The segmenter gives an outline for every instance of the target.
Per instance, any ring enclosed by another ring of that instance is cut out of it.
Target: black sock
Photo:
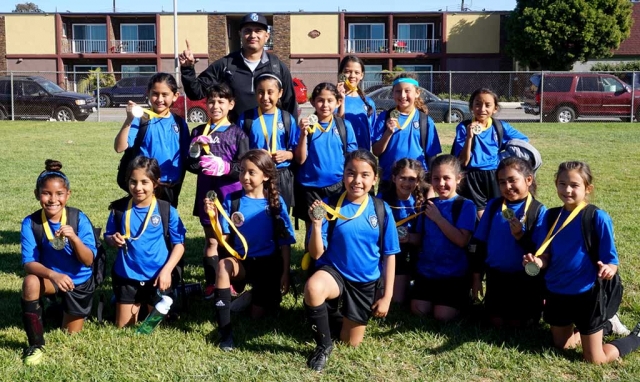
[[[230,288],[220,289],[216,288],[214,294],[214,302],[217,312],[217,318],[218,328],[221,338],[223,341],[228,338],[231,333],[230,304],[231,300],[231,293]]]
[[[43,325],[42,316],[43,310],[39,300],[27,301],[21,298],[21,302],[23,314],[23,324],[28,338],[29,346],[44,346],[45,342],[43,334]]]
[[[317,345],[326,348],[332,347],[331,333],[330,330],[328,312],[326,302],[318,306],[314,307],[308,306],[305,302],[305,311],[313,332],[314,339]]]
[[[203,264],[205,279],[205,285],[214,285],[216,281],[216,265],[218,261],[218,257],[203,257]]]
[[[621,357],[622,357],[632,352],[640,347],[640,337],[634,334],[631,334],[625,337],[620,338],[610,342],[609,343],[617,348]]]
[[[328,313],[330,330],[332,338],[340,339],[340,335],[342,327],[343,322],[343,318],[342,314],[339,309],[335,308],[330,308],[333,306],[338,307],[338,297],[334,300],[328,300],[326,304]]]
[[[610,320],[606,320],[603,329],[603,336],[607,336],[613,333],[613,329],[612,324]]]

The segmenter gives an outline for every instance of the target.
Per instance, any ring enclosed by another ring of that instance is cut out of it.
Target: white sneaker
[[[627,336],[630,334],[630,330],[621,322],[617,314],[608,320],[611,322],[612,326],[612,332],[617,335],[622,336]]]
[[[232,301],[230,305],[230,310],[233,312],[241,312],[247,309],[251,305],[252,299],[252,295],[251,291],[245,291]]]

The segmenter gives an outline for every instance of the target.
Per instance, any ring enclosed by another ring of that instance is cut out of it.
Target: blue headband
[[[59,171],[43,171],[39,176],[37,179],[36,184],[36,189],[39,189],[42,185],[42,183],[47,177],[52,176],[57,176],[63,179],[65,183],[65,186],[68,190],[70,186],[69,181],[65,174]]]
[[[406,77],[402,77],[394,80],[392,84],[394,86],[400,83],[408,83],[413,85],[417,87],[419,87],[419,83],[415,79]]]

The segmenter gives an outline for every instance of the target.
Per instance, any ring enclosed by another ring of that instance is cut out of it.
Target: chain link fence
[[[640,72],[435,72],[412,72],[420,83],[422,96],[430,109],[430,114],[434,120],[454,123],[471,117],[468,100],[475,89],[488,88],[495,92],[500,102],[499,119],[515,122],[569,122],[577,120],[606,121],[640,121]],[[130,100],[140,104],[148,104],[147,87],[151,73],[115,72],[13,72],[0,72],[0,119],[18,120],[33,119],[65,121],[119,122],[125,119],[124,105]],[[293,71],[294,89],[303,115],[311,113],[312,107],[308,100],[315,86],[322,82],[337,82],[337,73],[325,71]],[[375,101],[378,111],[394,107],[394,102],[390,82],[396,72],[366,72],[361,88]],[[171,110],[196,124],[207,120],[206,101],[191,101],[181,95]]]

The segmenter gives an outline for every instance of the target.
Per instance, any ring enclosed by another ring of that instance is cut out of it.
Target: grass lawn
[[[47,158],[61,160],[73,191],[69,204],[84,210],[96,226],[105,226],[108,202],[124,195],[116,185],[115,178],[119,157],[112,149],[112,143],[119,127],[118,123],[2,122],[0,126],[4,138],[0,150],[0,183],[5,188],[0,203],[0,357],[0,380],[125,380],[129,381],[168,380],[343,380],[364,381],[429,380],[439,381],[548,380],[637,380],[640,375],[640,353],[632,354],[621,362],[599,367],[582,363],[580,350],[563,353],[551,349],[551,337],[546,326],[524,331],[496,331],[465,320],[446,325],[412,317],[404,307],[394,306],[386,320],[371,320],[364,343],[356,350],[338,344],[322,375],[309,371],[304,363],[313,346],[311,336],[305,326],[301,301],[287,295],[280,316],[255,322],[242,315],[234,316],[237,351],[223,354],[217,347],[212,303],[192,298],[190,312],[174,324],[161,326],[151,336],[136,336],[133,329],[121,330],[89,320],[81,333],[71,336],[51,327],[46,330],[47,350],[43,364],[29,368],[21,363],[21,352],[27,341],[22,326],[19,294],[24,273],[21,265],[19,229],[22,219],[40,207],[32,195],[35,181]],[[544,163],[538,174],[538,198],[548,206],[560,205],[553,186],[553,175],[560,161],[572,159],[585,160],[591,164],[595,179],[595,192],[591,201],[613,216],[621,265],[620,271],[625,282],[625,296],[620,313],[622,321],[631,329],[640,318],[640,259],[636,247],[640,240],[638,197],[640,166],[639,154],[640,139],[639,124],[611,123],[541,124],[516,124],[542,153]],[[186,282],[203,281],[201,262],[203,234],[197,218],[191,216],[195,187],[195,176],[187,175],[179,210],[187,229]],[[455,126],[440,124],[438,129],[444,152],[449,152]],[[295,246],[292,264],[297,267],[301,256],[300,246]],[[108,280],[102,288],[102,293],[110,293]]]

